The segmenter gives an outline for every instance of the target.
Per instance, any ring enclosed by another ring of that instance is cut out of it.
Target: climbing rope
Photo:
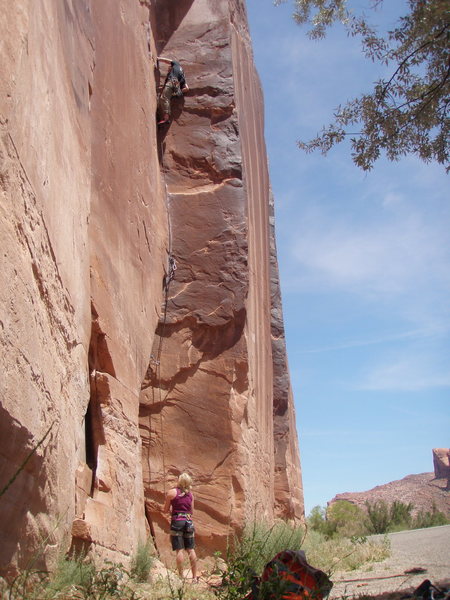
[[[169,254],[169,265],[168,272],[165,279],[165,296],[162,327],[160,334],[157,356],[157,363],[156,367],[157,371],[157,383],[159,391],[160,413],[161,448],[162,453],[163,481],[163,485],[164,497],[166,494],[166,471],[164,445],[164,430],[163,421],[162,400],[161,377],[161,356],[167,316],[167,311],[169,295],[169,287],[172,280],[174,279],[177,266],[175,260],[171,254]]]
[[[167,273],[164,278],[164,297],[163,316],[160,329],[158,346],[156,356],[151,355],[150,359],[155,364],[156,384],[159,391],[161,444],[162,464],[163,492],[165,498],[166,492],[166,470],[164,446],[164,430],[162,408],[163,399],[161,385],[161,358],[166,324],[170,285],[175,277],[175,273],[177,269],[177,264],[175,259],[172,254],[172,234],[170,218],[170,203],[167,210],[169,242],[168,263]],[[151,460],[149,460],[149,472],[151,481]],[[150,432],[151,430],[151,412],[150,414]],[[167,199],[169,197],[166,189]]]

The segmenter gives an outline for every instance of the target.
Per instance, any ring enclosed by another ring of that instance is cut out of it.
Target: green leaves
[[[342,23],[350,36],[358,36],[361,40],[362,51],[368,60],[392,67],[392,74],[389,79],[376,81],[371,92],[349,101],[336,109],[333,122],[324,128],[311,140],[298,142],[299,147],[307,152],[318,150],[324,154],[351,134],[351,147],[353,162],[365,171],[370,170],[383,151],[390,160],[398,160],[402,155],[413,154],[426,162],[435,161],[446,166],[449,171],[449,123],[448,110],[450,103],[450,14],[441,0],[409,1],[410,12],[400,18],[395,29],[382,36],[378,35],[374,27],[370,25],[364,16],[352,14],[346,0],[294,0],[294,18],[299,25],[310,25],[308,35],[315,39],[324,37],[329,26],[338,21]],[[375,0],[372,4],[372,10],[382,4],[383,0]],[[347,129],[354,126],[357,131],[352,133]]]

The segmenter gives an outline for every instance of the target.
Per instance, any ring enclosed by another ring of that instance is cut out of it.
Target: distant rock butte
[[[200,554],[225,549],[227,536],[254,519],[304,519],[302,482],[293,402],[286,353],[273,221],[274,215],[263,132],[263,98],[253,61],[244,0],[103,0],[42,1],[18,0],[4,4],[0,113],[0,236],[3,244],[0,262],[0,399],[0,488],[17,475],[0,500],[0,569],[12,571],[38,554],[48,562],[70,547],[94,552],[99,557],[128,564],[140,541],[152,533],[162,556],[169,554],[168,520],[161,512],[164,496],[182,469],[191,472],[195,482],[197,534]],[[181,59],[191,92],[174,103],[172,124],[158,132],[155,121],[158,54]],[[173,279],[168,277],[172,258],[177,266]],[[35,451],[24,468],[19,467],[34,447]]]
[[[415,506],[411,514],[416,514],[420,511],[430,511],[434,504],[439,511],[450,517],[450,486],[448,485],[450,476],[449,449],[433,449],[433,457],[435,472],[409,475],[400,480],[377,486],[370,490],[363,492],[354,492],[337,494],[328,504],[329,505],[340,500],[348,501],[364,509],[365,502],[383,501],[390,504],[396,500],[406,504],[410,503]]]
[[[446,448],[438,448],[433,450],[433,459],[435,478],[446,478],[450,481],[450,450]]]

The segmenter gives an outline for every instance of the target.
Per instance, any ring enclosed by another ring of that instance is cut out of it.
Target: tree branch
[[[409,60],[417,53],[422,50],[427,46],[431,44],[442,35],[444,34],[449,27],[448,24],[443,27],[443,29],[431,39],[421,45],[408,55],[399,65],[385,86],[382,92],[382,97],[384,97],[391,83],[398,73]]]
[[[412,99],[405,102],[399,106],[389,110],[399,110],[404,107],[412,104],[417,101],[424,100],[428,96],[441,88],[446,82],[450,75],[450,66],[449,66],[445,75],[443,79],[437,84],[432,88],[427,91],[427,92],[422,94],[422,95]]]

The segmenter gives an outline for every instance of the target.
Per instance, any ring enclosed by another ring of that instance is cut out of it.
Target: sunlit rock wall
[[[176,266],[173,279],[168,283],[165,310],[161,318],[141,398],[141,427],[144,445],[144,474],[147,511],[160,549],[167,548],[168,519],[159,511],[166,491],[175,483],[177,473],[186,469],[193,474],[195,482],[197,539],[207,549],[224,549],[227,535],[254,520],[272,521],[274,517],[297,519],[303,516],[303,499],[294,412],[286,357],[273,226],[273,214],[263,131],[263,97],[253,62],[244,2],[234,1],[185,0],[180,2],[157,2],[155,14],[159,55],[180,60],[185,68],[190,93],[174,103],[173,124],[158,135],[167,188],[171,234],[170,251]]]
[[[58,542],[89,548],[93,540],[105,558],[122,559],[133,552],[140,537],[146,537],[137,403],[151,348],[162,297],[161,284],[166,261],[167,217],[156,146],[154,66],[149,56],[149,9],[134,0],[93,2],[86,0],[17,1],[1,3],[2,83],[0,101],[1,137],[1,176],[0,234],[2,243],[0,296],[1,368],[0,461],[1,487],[16,473],[26,456],[51,427],[47,437],[0,500],[0,566],[26,561],[30,554],[47,555],[58,551]]]
[[[2,61],[0,97],[0,228],[1,250],[0,277],[0,570],[12,573],[32,556],[49,564],[61,550],[84,549],[100,557],[128,563],[139,542],[152,532],[163,555],[169,547],[167,518],[160,514],[165,493],[182,469],[192,472],[195,482],[197,531],[201,553],[224,547],[226,536],[254,519],[302,518],[303,504],[298,450],[285,347],[273,226],[273,214],[263,134],[263,98],[253,63],[244,4],[236,0],[40,0],[0,1],[0,37]],[[157,53],[181,59],[192,91],[184,99],[175,100],[171,127],[156,131]]]

